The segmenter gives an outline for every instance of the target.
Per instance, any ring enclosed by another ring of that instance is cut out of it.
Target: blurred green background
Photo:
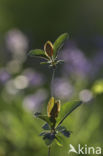
[[[54,84],[55,97],[61,99],[62,104],[72,99],[80,99],[88,104],[83,105],[70,115],[70,117],[63,123],[73,133],[69,139],[63,138],[64,145],[62,148],[58,147],[54,144],[51,152],[51,156],[68,156],[69,144],[73,144],[76,149],[78,144],[92,146],[96,147],[99,146],[103,148],[103,70],[103,0],[85,0],[87,1],[80,0],[76,1],[72,0],[55,0],[50,1],[46,0],[32,0],[28,1],[22,0],[0,0],[0,156],[41,156],[46,156],[48,150],[41,137],[39,136],[43,122],[34,118],[33,115],[35,111],[45,111],[50,95],[50,91],[51,69],[45,65],[41,66],[39,59],[31,58],[27,56],[28,50],[36,48],[43,48],[44,43],[48,40],[54,42],[57,37],[64,32],[68,32],[70,36],[69,40],[65,44],[63,49],[60,53],[60,58],[64,59],[65,63],[60,65],[58,65]]]

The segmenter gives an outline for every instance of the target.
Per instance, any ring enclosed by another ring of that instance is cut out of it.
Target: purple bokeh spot
[[[62,58],[64,59],[65,63],[63,67],[63,72],[71,74],[73,73],[74,74],[78,74],[80,76],[85,76],[89,74],[92,70],[92,66],[90,60],[87,59],[81,50],[77,48],[75,44],[73,44],[69,47],[67,46],[66,50],[64,50],[62,54]]]
[[[10,75],[7,71],[3,70],[0,70],[0,82],[3,83],[4,83],[10,79]]]
[[[54,82],[54,92],[56,97],[63,100],[69,99],[72,95],[74,91],[74,87],[70,84],[69,80],[65,78],[56,78]]]
[[[24,98],[23,105],[24,109],[31,111],[38,111],[39,109],[39,112],[41,108],[44,103],[44,102],[46,99],[48,95],[46,90],[45,89],[41,89],[39,90],[34,94],[28,96]]]
[[[101,69],[103,65],[103,50],[99,51],[98,50],[95,56],[94,56],[92,60],[93,72],[93,76],[97,74]]]
[[[31,70],[26,70],[24,73],[24,74],[27,78],[29,82],[30,86],[39,86],[43,84],[44,82],[44,76],[41,74],[35,71]]]

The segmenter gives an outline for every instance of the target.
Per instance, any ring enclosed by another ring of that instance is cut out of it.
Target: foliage
[[[45,62],[41,62],[41,64],[51,64],[49,65],[55,68],[55,66],[59,63],[64,61],[60,60],[57,60],[57,55],[60,50],[62,47],[64,43],[68,38],[69,37],[68,33],[63,33],[65,34],[60,35],[54,43],[53,45],[51,42],[52,41],[47,41],[44,46],[44,51],[40,49],[31,50],[29,53],[30,56],[42,57],[43,58],[47,61]]]
[[[62,105],[65,106],[66,110],[62,110],[62,106],[61,109],[62,114],[65,114],[65,116],[61,116],[61,120],[59,117],[59,121],[58,118],[60,110],[60,102],[57,103],[57,100],[54,99],[54,97],[51,97],[50,101],[48,102],[47,111],[48,116],[44,115],[43,115],[40,113],[35,113],[35,115],[36,117],[41,119],[45,121],[46,122],[43,126],[42,128],[46,131],[44,131],[39,135],[42,136],[44,141],[45,141],[46,145],[50,146],[56,139],[56,141],[57,145],[62,146],[60,136],[59,132],[60,133],[66,137],[70,137],[71,132],[67,130],[64,126],[61,126],[61,125],[63,122],[71,113],[73,111],[83,102],[79,101],[71,102],[68,103],[72,106],[71,107],[70,109],[66,108],[65,104]],[[67,109],[68,113],[66,115],[66,111]],[[58,123],[56,122],[58,121]]]

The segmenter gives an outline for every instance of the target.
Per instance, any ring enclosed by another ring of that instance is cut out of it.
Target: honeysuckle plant
[[[57,100],[53,94],[53,88],[52,88],[54,80],[54,70],[55,70],[58,63],[62,62],[62,60],[59,60],[58,57],[58,53],[66,40],[68,39],[68,33],[63,33],[65,34],[60,35],[54,43],[53,45],[51,41],[47,41],[44,46],[44,50],[39,49],[31,50],[29,53],[30,57],[31,56],[41,57],[45,59],[45,62],[40,63],[42,64],[46,63],[53,68],[53,71],[51,83],[51,96],[48,103],[47,108],[47,113],[45,114],[40,113],[42,112],[36,112],[34,115],[35,117],[40,119],[44,121],[46,123],[42,126],[43,132],[40,134],[48,147],[48,156],[50,156],[50,150],[53,143],[56,142],[57,145],[62,146],[62,137],[64,136],[68,138],[70,137],[71,131],[67,129],[64,125],[62,125],[65,119],[77,108],[82,104],[82,101],[78,100],[74,100],[61,104],[61,102],[58,98]]]

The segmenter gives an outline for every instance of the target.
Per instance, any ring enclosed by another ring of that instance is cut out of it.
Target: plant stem
[[[48,156],[50,156],[51,146],[49,146],[48,149]]]
[[[54,96],[54,81],[55,73],[55,69],[53,68],[52,76],[51,83],[51,97]]]

